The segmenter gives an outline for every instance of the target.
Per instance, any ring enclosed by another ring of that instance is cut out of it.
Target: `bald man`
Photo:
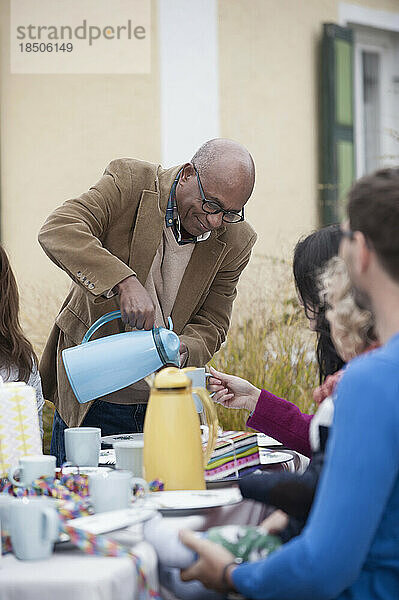
[[[80,343],[88,328],[102,315],[120,308],[123,320],[111,322],[100,329],[95,338],[122,332],[127,328],[150,329],[154,326],[165,326],[170,315],[180,339],[181,366],[204,366],[219,348],[226,336],[239,277],[249,260],[256,234],[244,218],[244,206],[252,193],[255,177],[254,161],[248,151],[238,143],[225,139],[215,139],[204,144],[188,163],[165,170],[159,165],[132,159],[119,159],[110,163],[101,179],[78,198],[67,201],[53,212],[40,230],[39,241],[49,258],[72,277],[72,285],[48,339],[40,365],[44,395],[55,404],[51,451],[61,463],[65,457],[63,432],[65,428],[83,425],[101,427],[103,435],[142,431],[149,389],[143,381],[83,405],[78,403],[69,384],[61,358],[62,350]]]

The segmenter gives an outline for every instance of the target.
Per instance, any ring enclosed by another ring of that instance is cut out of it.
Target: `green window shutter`
[[[339,222],[344,217],[344,206],[345,196],[355,177],[354,126],[354,103],[353,96],[354,92],[353,69],[353,35],[351,29],[338,26],[334,24],[325,24],[323,30],[321,73],[321,181],[320,185],[321,203],[321,217],[323,225]]]

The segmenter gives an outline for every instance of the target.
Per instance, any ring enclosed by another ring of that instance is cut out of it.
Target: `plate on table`
[[[104,473],[104,472],[112,470],[110,467],[102,466],[96,467],[84,466],[80,467],[74,466],[63,467],[62,472],[65,475],[74,474],[78,474],[78,473],[82,474],[87,475],[100,472]],[[62,470],[58,467],[55,471],[59,472]]]
[[[128,509],[118,510],[105,512],[78,518],[67,521],[67,525],[80,530],[96,535],[118,530],[140,523],[144,522],[152,518],[156,515],[156,510],[137,506]]]
[[[284,463],[287,463],[294,460],[294,456],[290,453],[282,451],[269,450],[269,449],[260,447],[259,450],[260,461],[261,465],[272,465]]]
[[[282,446],[283,444],[277,440],[272,437],[262,433],[258,433],[257,435],[258,439],[258,446],[261,447],[269,447],[267,448]]]
[[[261,473],[262,471],[273,470],[274,466],[289,463],[294,460],[294,456],[290,453],[281,451],[270,450],[265,448],[259,447],[260,464],[244,469],[240,471],[238,477],[234,474],[229,475],[221,479],[210,481],[206,481],[207,489],[213,490],[219,488],[225,488],[239,481],[249,475],[256,473]]]
[[[146,506],[151,506],[166,516],[176,515],[192,514],[212,508],[235,504],[242,501],[242,497],[238,488],[231,488],[220,490],[182,490],[172,491],[152,492],[146,502]]]
[[[104,449],[100,451],[100,454],[99,463],[101,466],[114,465],[116,464],[115,450],[112,448],[108,448],[110,449]]]
[[[117,434],[105,436],[101,437],[101,443],[110,447],[112,447],[114,443],[119,441],[144,440],[144,433],[123,433],[121,434]]]

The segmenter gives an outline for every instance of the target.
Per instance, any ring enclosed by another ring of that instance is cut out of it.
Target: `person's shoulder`
[[[376,348],[357,357],[351,361],[345,370],[353,375],[365,375],[371,371],[377,371],[385,374],[388,372],[392,372],[396,374],[399,382],[399,334],[377,349]]]
[[[106,168],[104,173],[109,175],[125,184],[132,185],[142,184],[142,186],[148,186],[152,185],[156,178],[160,165],[156,163],[152,163],[134,158],[118,158],[111,161]]]
[[[355,392],[365,397],[369,395],[373,397],[376,393],[381,397],[385,395],[394,398],[396,404],[399,391],[399,336],[395,344],[389,343],[386,345],[359,356],[348,363],[344,371],[344,375],[338,385],[338,396],[343,393],[351,395]]]
[[[257,234],[251,224],[246,221],[243,221],[238,223],[225,226],[225,229],[218,235],[219,239],[227,244],[227,245],[237,249],[238,251],[247,249],[250,250],[255,243],[257,238]]]

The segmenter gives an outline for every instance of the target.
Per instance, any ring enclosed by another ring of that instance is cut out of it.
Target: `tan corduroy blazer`
[[[132,159],[119,159],[110,163],[101,179],[79,198],[66,201],[49,216],[39,233],[39,242],[52,261],[69,274],[72,280],[70,291],[56,319],[41,360],[40,369],[45,397],[54,402],[61,416],[69,426],[78,426],[92,403],[79,405],[68,382],[61,358],[63,349],[80,343],[88,328],[101,316],[119,308],[118,295],[108,299],[104,295],[126,277],[135,274],[143,286],[161,240],[166,209],[171,187],[181,166],[165,170],[159,165]],[[207,240],[197,243],[182,280],[172,313],[174,329],[189,349],[188,365],[204,366],[219,348],[227,333],[238,279],[249,260],[256,235],[249,223],[242,222],[215,230]],[[124,331],[123,323],[119,320],[108,323],[95,334],[94,338]],[[139,402],[145,401],[147,397],[134,399]]]

